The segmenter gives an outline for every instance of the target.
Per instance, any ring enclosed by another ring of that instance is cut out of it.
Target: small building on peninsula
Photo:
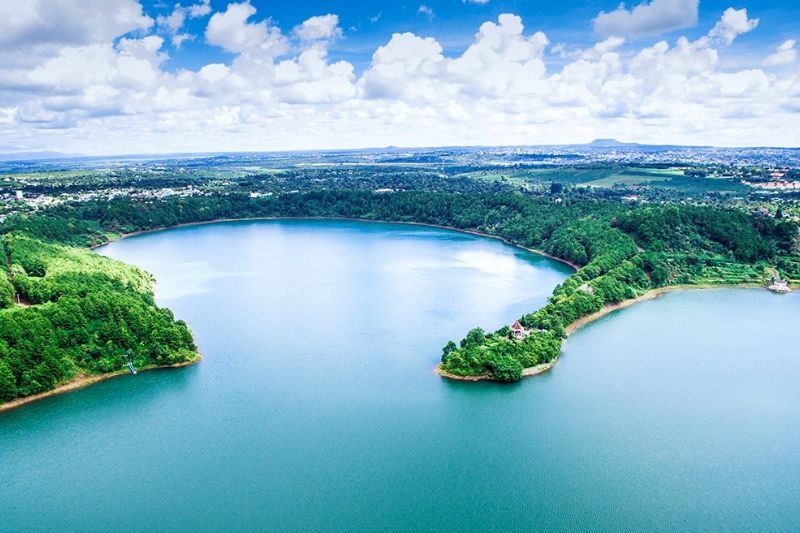
[[[516,321],[510,328],[515,339],[520,340],[524,339],[528,335],[528,331],[523,327],[519,321]]]

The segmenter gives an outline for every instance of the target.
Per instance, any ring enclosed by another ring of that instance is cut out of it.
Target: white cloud
[[[205,80],[212,83],[219,81],[226,77],[230,72],[230,68],[223,64],[216,63],[212,64],[209,64],[202,67],[199,72],[200,77]]]
[[[176,33],[170,37],[171,42],[174,47],[180,49],[184,42],[194,40],[196,36],[186,33]]]
[[[144,14],[141,6],[137,0],[61,0],[56,2],[44,0],[26,0],[21,2],[7,1],[0,2],[0,46],[13,48],[33,44],[39,46],[50,43],[65,44],[84,44],[104,42],[133,31],[147,29],[153,24],[153,20]]]
[[[421,4],[418,9],[418,13],[423,15],[425,16],[430,20],[432,20],[435,16],[433,9],[428,6],[424,4]]]
[[[563,58],[551,63],[546,34],[525,27],[521,18],[509,13],[481,25],[463,53],[449,54],[435,38],[398,32],[376,50],[360,75],[348,61],[332,61],[328,50],[340,30],[335,15],[313,17],[293,30],[292,40],[247,2],[231,4],[208,20],[206,38],[234,55],[228,62],[217,60],[198,69],[164,70],[164,38],[183,36],[188,10],[181,21],[158,20],[157,35],[132,34],[96,42],[69,42],[54,47],[22,43],[17,50],[0,49],[0,148],[11,150],[43,149],[109,153],[202,150],[255,150],[398,145],[564,143],[615,136],[662,143],[709,143],[732,145],[800,143],[800,133],[795,126],[800,112],[800,73],[794,68],[761,69],[756,63],[731,68],[726,46],[738,35],[756,27],[743,11],[729,10],[703,38],[655,42],[639,49],[620,36],[610,36],[585,47],[563,46]],[[784,65],[797,54],[796,43],[790,39],[763,61],[766,66]],[[43,31],[31,25],[29,35]]]
[[[541,56],[549,41],[543,32],[538,32],[529,37],[523,35],[524,28],[520,17],[510,14],[499,15],[498,23],[486,22],[481,26],[473,44],[462,55],[451,62],[447,70],[458,79],[466,83],[468,91],[484,93],[507,93],[520,94],[534,91],[537,82],[545,73],[545,66]]]
[[[435,89],[433,81],[441,75],[444,62],[442,46],[434,38],[422,38],[410,33],[395,33],[386,45],[379,47],[373,55],[370,68],[364,73],[361,82],[365,98],[396,98],[427,99]]]
[[[620,35],[641,36],[656,35],[670,31],[692,27],[697,23],[699,0],[649,0],[637,5],[628,11],[622,3],[616,10],[609,12],[601,12],[593,21],[595,31],[602,35]]]
[[[321,47],[313,47],[304,51],[295,59],[281,61],[275,68],[275,75],[276,95],[281,101],[291,103],[328,103],[342,101],[354,97],[357,90],[353,84],[354,76],[352,64],[344,61],[328,64],[326,60],[327,51]]]
[[[763,64],[770,67],[787,65],[796,62],[799,56],[795,39],[788,39],[779,46],[777,48],[775,52],[764,59]]]
[[[712,39],[717,40],[726,44],[730,45],[738,35],[750,32],[757,27],[760,19],[749,19],[745,8],[741,9],[727,8],[721,18],[711,30],[708,35]]]
[[[161,32],[169,36],[171,42],[175,48],[180,48],[185,41],[190,40],[194,40],[195,36],[181,31],[187,18],[196,18],[210,13],[210,9],[209,0],[205,0],[201,3],[185,7],[175,3],[172,13],[168,15],[161,15],[156,18],[156,23]]]
[[[258,46],[267,40],[269,29],[266,21],[257,22],[247,22],[256,13],[256,9],[248,2],[229,4],[224,12],[215,13],[209,20],[206,30],[206,40],[211,44],[219,46],[230,52],[238,53]]]
[[[208,15],[211,11],[210,0],[201,0],[200,4],[195,4],[188,7],[188,13],[191,18],[197,18],[202,17]]]
[[[184,23],[186,15],[184,11],[179,4],[178,4],[170,15],[166,16],[159,16],[156,20],[158,25],[164,27],[170,32],[174,33],[181,29]]]
[[[294,29],[294,33],[302,40],[307,41],[336,39],[342,35],[342,29],[338,26],[339,22],[338,16],[334,14],[329,14],[321,16],[315,16],[308,19]]]

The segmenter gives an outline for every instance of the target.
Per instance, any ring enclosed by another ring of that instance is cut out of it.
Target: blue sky
[[[571,2],[492,0],[349,1],[189,0],[28,0],[0,3],[0,152],[48,150],[89,154],[350,148],[384,146],[503,145],[582,143],[604,136],[642,143],[800,146],[800,2],[773,0],[640,0],[620,4],[615,0]]]
[[[251,0],[251,4],[258,10],[258,18],[271,18],[279,27],[292,28],[312,16],[333,13],[338,15],[345,36],[331,51],[332,58],[349,60],[358,70],[366,67],[374,50],[386,42],[393,33],[409,31],[424,36],[434,36],[443,46],[446,53],[455,54],[462,52],[471,42],[476,30],[484,21],[495,19],[502,13],[517,13],[530,28],[544,31],[553,42],[564,42],[576,45],[586,45],[596,40],[591,21],[601,11],[612,11],[620,4],[615,0],[596,0],[581,2],[559,2],[536,0],[511,1],[505,0],[491,0],[484,5],[454,0],[426,0],[422,2],[379,2],[367,0],[335,1],[316,0],[297,2],[266,0]],[[700,1],[698,24],[693,28],[665,32],[659,35],[632,39],[632,45],[685,35],[695,38],[701,36],[728,7],[747,7],[750,15],[760,19],[761,31],[738,41],[728,51],[730,55],[747,54],[764,46],[777,46],[788,38],[796,37],[800,23],[800,2],[791,0],[762,0],[746,3],[715,0]],[[198,68],[212,61],[231,61],[232,55],[206,43],[200,36],[176,49],[172,47],[166,68]],[[154,16],[170,14],[175,2],[156,0],[143,1],[146,12]],[[187,29],[192,35],[202,36],[207,22],[206,18],[187,20]],[[227,4],[227,0],[211,0],[212,10],[223,10]],[[429,7],[435,15],[431,18],[418,11],[421,5]],[[626,2],[629,8],[638,2]]]

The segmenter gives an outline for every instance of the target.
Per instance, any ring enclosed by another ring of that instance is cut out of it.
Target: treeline
[[[643,207],[621,214],[616,222],[619,228],[634,236],[643,247],[656,252],[666,251],[687,253],[694,252],[730,253],[738,260],[750,262],[769,257],[777,252],[791,253],[795,228],[793,224],[777,223],[772,218],[752,217],[740,211],[717,209],[699,206],[673,206],[663,207]]]
[[[555,199],[510,193],[417,192],[375,193],[370,191],[324,190],[252,198],[243,193],[152,201],[115,200],[110,202],[62,205],[33,216],[11,217],[3,224],[11,287],[0,282],[0,295],[18,292],[35,305],[27,309],[15,306],[0,313],[0,329],[4,332],[26,312],[31,322],[11,333],[0,333],[9,349],[0,343],[0,376],[11,374],[18,394],[29,394],[68,378],[79,370],[106,371],[121,368],[125,353],[133,353],[140,364],[161,364],[190,356],[194,346],[184,325],[156,307],[139,274],[89,252],[60,245],[87,246],[100,243],[117,234],[223,218],[281,217],[336,217],[434,224],[494,234],[518,245],[539,249],[574,263],[581,268],[556,289],[546,306],[519,319],[530,333],[523,341],[516,341],[507,327],[491,334],[475,329],[457,345],[450,342],[443,352],[442,369],[457,375],[490,375],[505,382],[520,379],[523,368],[550,361],[558,355],[566,327],[583,316],[656,287],[679,283],[760,282],[767,267],[777,265],[785,276],[797,280],[796,225],[787,221],[751,217],[738,211],[679,205],[644,207],[579,197]],[[63,323],[47,314],[66,306],[82,308],[75,323]],[[18,348],[22,338],[37,339],[37,349]],[[50,325],[35,325],[42,314]],[[36,354],[27,360],[21,353]]]

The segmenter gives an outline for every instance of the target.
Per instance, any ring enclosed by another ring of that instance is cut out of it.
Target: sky
[[[621,3],[617,0],[560,1],[516,0],[333,1],[213,0],[0,0],[0,153],[50,151],[89,155],[191,152],[304,150],[393,146],[518,145],[584,143],[600,137],[630,142],[730,146],[800,146],[800,3],[795,0],[648,0]]]

